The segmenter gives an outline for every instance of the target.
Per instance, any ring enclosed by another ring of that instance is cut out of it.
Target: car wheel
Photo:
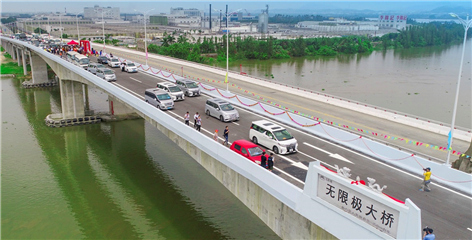
[[[222,115],[221,114],[219,118],[221,122],[224,122],[224,119]]]
[[[279,154],[279,150],[277,146],[275,146],[274,145],[273,150],[275,154]]]
[[[210,116],[210,111],[208,109],[206,112],[207,117],[208,116]]]
[[[258,144],[258,141],[256,137],[254,136],[252,139],[253,143]]]
[[[148,103],[148,100],[145,100],[146,103]]]

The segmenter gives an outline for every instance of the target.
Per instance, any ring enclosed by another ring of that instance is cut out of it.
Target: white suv
[[[160,82],[162,83],[157,83],[157,88],[163,89],[165,91],[172,97],[173,101],[184,100],[185,97],[183,91],[176,85],[170,82]]]
[[[249,133],[249,137],[255,144],[259,144],[269,149],[271,149],[277,154],[286,154],[298,151],[298,145],[297,141],[286,129],[281,126],[275,124],[266,120],[260,120],[258,121],[253,121]]]

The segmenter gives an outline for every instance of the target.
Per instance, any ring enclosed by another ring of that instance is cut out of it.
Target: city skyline
[[[467,7],[472,4],[466,0],[444,1],[405,1],[401,0],[393,1],[351,1],[347,0],[343,1],[299,1],[295,2],[281,1],[262,2],[250,1],[240,1],[236,2],[218,1],[207,2],[183,1],[176,2],[162,1],[145,1],[133,2],[128,0],[108,1],[83,1],[67,2],[51,0],[51,1],[32,0],[28,1],[23,1],[3,0],[1,13],[33,13],[56,12],[78,13],[83,12],[84,7],[92,7],[96,5],[103,7],[119,7],[122,13],[135,13],[134,10],[141,11],[148,8],[155,8],[154,14],[163,13],[169,13],[171,7],[197,8],[207,12],[211,3],[213,9],[224,10],[227,3],[230,10],[242,9],[254,14],[258,14],[264,9],[266,4],[269,4],[269,11],[273,14],[279,13],[294,14],[298,12],[301,14],[317,14],[320,10],[357,11],[363,10],[382,11],[402,11],[412,13],[412,12],[429,11],[439,7]]]

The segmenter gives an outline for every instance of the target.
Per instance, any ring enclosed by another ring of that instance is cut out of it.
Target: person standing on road
[[[200,133],[201,123],[201,118],[199,115],[196,121],[196,131],[197,129]]]
[[[229,141],[228,142],[229,134],[229,130],[228,126],[226,126],[224,132],[223,136],[224,136],[225,139],[224,144],[225,145],[227,146]]]
[[[184,116],[184,120],[186,125],[189,125],[189,116],[190,118],[188,110]]]
[[[266,157],[265,150],[263,150],[261,157],[261,167],[266,168],[267,168],[266,162],[267,158]]]
[[[271,171],[272,173],[274,162],[274,160],[273,153],[270,153],[270,155],[267,160],[268,167],[269,171]]]
[[[428,227],[427,226],[424,230],[423,228],[424,233],[423,240],[435,240],[435,235],[433,233],[433,229],[432,229]]]
[[[213,138],[217,143],[218,141],[218,129],[216,129],[214,133]]]
[[[425,191],[430,192],[431,190],[429,186],[430,182],[431,174],[431,168],[429,167],[423,169],[424,171],[423,176],[424,174],[424,180],[421,185],[421,189],[420,187],[419,191]]]
[[[194,124],[196,128],[196,126],[197,120],[200,116],[198,112],[196,112],[196,114],[194,116]]]

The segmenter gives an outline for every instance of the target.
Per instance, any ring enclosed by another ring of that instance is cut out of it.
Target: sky
[[[265,5],[269,3],[269,13],[283,13],[285,9],[293,10],[300,9],[314,9],[343,9],[360,10],[367,9],[380,11],[385,10],[400,10],[410,11],[414,9],[419,9],[427,10],[453,3],[466,4],[470,4],[472,9],[472,0],[456,0],[452,1],[444,0],[398,0],[394,1],[378,0],[345,0],[341,1],[335,0],[302,0],[290,1],[286,0],[254,1],[247,0],[231,1],[216,0],[211,2],[207,1],[174,1],[152,0],[140,0],[136,1],[130,0],[123,0],[103,1],[97,0],[93,1],[89,0],[76,1],[62,0],[28,0],[24,1],[20,0],[1,0],[1,12],[31,13],[42,12],[53,12],[82,13],[84,7],[92,7],[96,5],[107,7],[120,7],[121,13],[133,13],[133,10],[142,11],[153,8],[155,13],[169,13],[171,7],[178,7],[204,9],[207,13],[210,2],[213,9],[224,10],[227,3],[230,11],[238,9],[246,10],[253,13],[260,13],[262,9],[265,9]]]

